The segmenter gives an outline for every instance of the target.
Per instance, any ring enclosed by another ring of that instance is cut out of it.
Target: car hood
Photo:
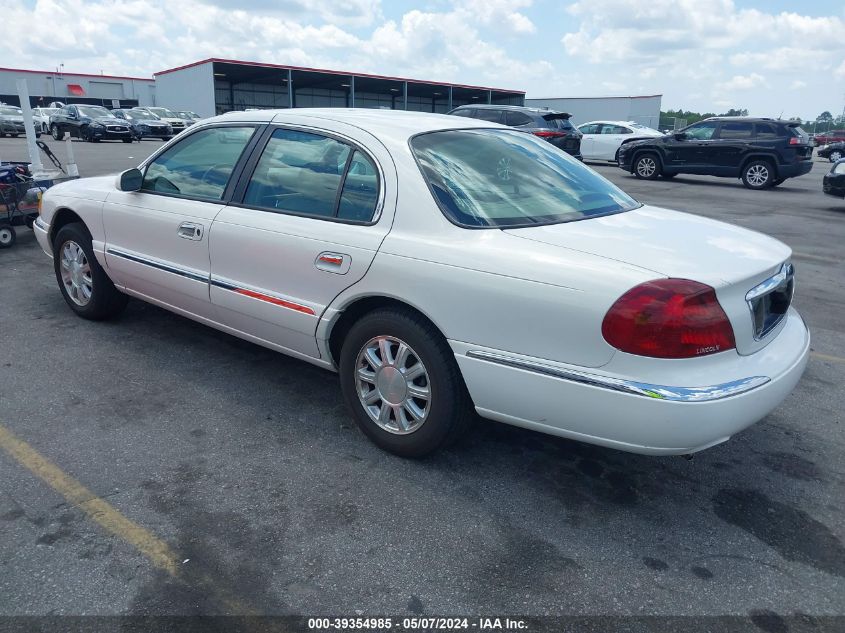
[[[128,125],[128,124],[125,120],[115,117],[111,117],[104,116],[100,117],[96,117],[91,120],[104,125],[113,125],[117,124]]]
[[[160,125],[167,125],[168,123],[167,121],[158,119],[143,119],[137,120],[137,119],[132,122],[135,124],[140,124],[153,126]]]
[[[23,122],[23,117],[20,115],[0,115],[0,119],[7,121],[14,122]]]
[[[644,206],[629,212],[574,222],[506,230],[509,234],[525,239],[588,253],[653,271],[662,276],[692,279],[715,287],[738,283],[774,269],[791,256],[791,249],[780,241],[757,232],[703,217],[650,206]]]

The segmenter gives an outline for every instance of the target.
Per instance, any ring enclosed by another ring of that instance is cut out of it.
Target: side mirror
[[[143,182],[143,174],[138,168],[132,168],[121,173],[119,176],[116,184],[118,189],[125,192],[138,191],[140,190]]]
[[[679,141],[684,140],[688,138],[687,134],[684,132],[678,132],[673,134],[674,138]]]

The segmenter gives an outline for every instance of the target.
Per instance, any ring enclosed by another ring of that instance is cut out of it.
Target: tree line
[[[684,111],[683,109],[660,111],[660,128],[675,128],[675,120],[686,121],[686,125],[690,125],[704,119],[716,116],[748,116],[748,110],[744,108],[731,108],[727,112],[721,113]],[[824,111],[814,120],[804,120],[800,117],[789,117],[789,120],[799,122],[804,130],[810,133],[814,133],[845,126],[845,114],[834,116],[828,111]]]

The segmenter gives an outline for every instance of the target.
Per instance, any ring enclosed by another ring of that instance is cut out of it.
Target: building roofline
[[[153,82],[155,77],[144,78],[139,77],[99,74],[80,73],[65,71],[59,72],[55,70],[51,71],[10,68],[0,67],[0,72],[15,72],[52,75],[80,77],[93,78],[102,78],[119,79],[140,81]]]
[[[600,99],[645,99],[649,98],[662,97],[662,94],[655,94],[653,95],[639,95],[617,96],[605,96],[583,97],[526,97],[526,99],[535,100],[545,100],[549,101],[554,100],[577,100]]]
[[[203,60],[153,73],[155,77],[209,63],[220,63],[237,64],[256,67],[320,73],[378,79],[392,80],[418,84],[422,84],[492,91],[524,95],[524,91],[437,81],[430,81],[392,76],[314,68],[258,62],[215,58],[208,58]]]

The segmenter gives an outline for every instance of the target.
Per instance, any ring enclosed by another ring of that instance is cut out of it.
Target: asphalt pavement
[[[461,444],[422,461],[410,461],[385,454],[364,438],[346,413],[335,375],[224,334],[135,300],[117,322],[91,323],[73,316],[57,289],[51,263],[25,229],[12,249],[0,251],[0,423],[18,444],[13,458],[8,437],[0,452],[0,615],[137,614],[414,614],[749,615],[778,626],[780,615],[845,615],[845,415],[845,264],[845,202],[821,194],[821,178],[829,164],[818,159],[812,173],[765,192],[748,191],[738,180],[680,176],[670,181],[642,182],[611,165],[592,165],[640,201],[715,218],[771,234],[792,246],[797,270],[796,305],[813,331],[813,355],[798,388],[766,419],[721,445],[696,455],[694,460],[632,455],[484,421]],[[81,175],[98,175],[132,167],[161,145],[158,140],[139,143],[73,143]],[[134,536],[179,565],[157,564],[120,526],[141,528]],[[2,139],[0,159],[26,158],[22,139]],[[71,504],[67,492],[77,482],[91,497]],[[128,523],[107,529],[112,510]],[[45,139],[62,159],[64,144]]]

